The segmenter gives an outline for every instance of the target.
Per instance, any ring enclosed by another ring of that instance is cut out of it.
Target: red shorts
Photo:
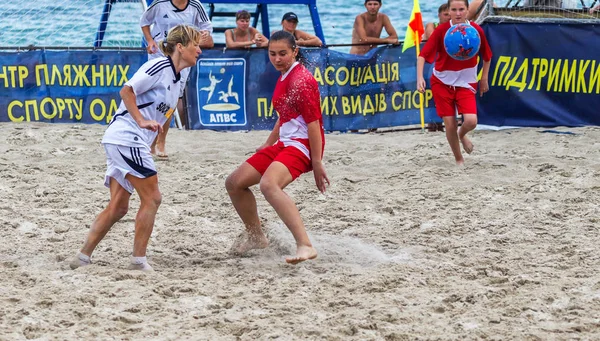
[[[477,114],[477,110],[475,93],[468,88],[448,86],[440,81],[435,77],[431,77],[431,87],[436,108],[437,114],[440,117],[455,116],[455,106],[457,109],[459,114]]]
[[[286,148],[282,142],[275,143],[275,145],[262,149],[245,161],[255,168],[262,176],[273,161],[278,161],[287,167],[294,180],[304,173],[312,171],[312,166],[311,162],[299,149],[292,146],[287,147]]]

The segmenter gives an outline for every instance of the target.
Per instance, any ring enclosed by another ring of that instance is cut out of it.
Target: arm
[[[265,148],[273,145],[278,141],[279,137],[280,122],[280,118],[278,118],[270,134],[265,143],[256,149],[257,152]]]
[[[592,14],[597,11],[600,11],[600,4],[597,5],[589,10],[590,14]]]
[[[424,71],[425,58],[420,56],[417,59],[417,90],[422,93],[424,93],[425,92],[426,82],[425,82],[423,73]]]
[[[303,31],[297,30],[296,29],[297,43],[300,46],[315,47],[319,47],[323,45],[321,40],[317,37],[316,36]]]
[[[390,36],[386,38],[372,37],[367,36],[365,28],[364,18],[360,15],[355,19],[354,29],[359,39],[358,43],[386,44],[391,43],[397,43],[397,34],[395,30],[391,24],[387,16],[384,17],[384,26],[387,32]],[[386,23],[385,19],[387,19],[388,26]]]
[[[329,185],[330,183],[325,170],[324,166],[322,162],[322,150],[323,146],[321,136],[321,124],[319,120],[308,123],[308,134],[313,172],[317,188],[318,188],[322,194],[326,191],[326,185]]]
[[[154,54],[158,52],[159,50],[157,45],[153,38],[152,38],[150,30],[150,26],[142,26],[141,28],[147,43],[147,45],[146,49],[148,54]]]
[[[203,30],[199,32],[201,33],[201,38],[200,47],[203,48],[213,48],[214,46],[214,42],[212,37],[209,31],[207,30]]]
[[[264,47],[268,46],[269,39],[262,34],[256,29],[252,27],[250,27],[250,32],[257,47]]]
[[[226,47],[234,49],[235,48],[247,48],[251,47],[254,43],[254,40],[250,41],[240,42],[235,42],[233,39],[233,34],[232,30],[228,30],[225,32],[226,40]]]
[[[157,121],[153,120],[148,121],[144,119],[137,106],[136,100],[136,96],[131,86],[125,85],[120,91],[120,95],[129,113],[134,119],[139,126],[144,129],[148,129],[154,132],[158,131],[160,132],[162,131],[162,127]]]
[[[480,97],[484,95],[483,94],[489,90],[488,76],[491,63],[491,59],[483,62],[482,74],[481,79],[479,83],[480,93]]]
[[[393,44],[398,44],[398,38],[397,33],[390,20],[388,16],[384,15],[383,19],[384,27],[388,35],[388,37],[383,39],[384,40],[388,43]]]
[[[425,28],[425,32],[423,36],[423,40],[425,40],[429,39],[429,38],[433,32],[435,28],[434,24],[432,23],[427,23],[427,24]]]

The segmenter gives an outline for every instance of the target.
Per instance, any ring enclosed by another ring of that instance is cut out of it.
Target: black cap
[[[296,14],[292,12],[288,12],[283,15],[282,21],[285,20],[293,21],[294,19],[297,23],[298,22],[298,18]]]

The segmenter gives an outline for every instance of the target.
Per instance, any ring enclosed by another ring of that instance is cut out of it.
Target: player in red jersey
[[[295,264],[318,256],[310,241],[296,205],[283,189],[302,174],[313,170],[315,181],[318,189],[324,193],[329,182],[322,160],[322,155],[325,143],[318,85],[311,73],[297,60],[299,52],[294,36],[285,31],[278,31],[272,35],[269,44],[269,57],[272,64],[281,74],[277,82],[272,99],[273,105],[280,116],[264,145],[257,148],[257,152],[233,172],[226,180],[226,189],[237,212],[245,225],[248,234],[246,239],[232,248],[233,253],[240,255],[250,250],[266,248],[269,243],[262,230],[258,214],[256,200],[249,187],[259,183],[260,190],[292,233],[296,241],[297,248],[295,256],[286,258],[286,262]]]
[[[423,74],[425,62],[431,63],[435,62],[431,83],[431,87],[438,116],[443,119],[446,129],[446,136],[457,164],[461,166],[464,162],[460,147],[461,142],[465,151],[469,154],[473,151],[473,144],[466,135],[477,126],[477,110],[475,96],[478,87],[477,74],[477,65],[478,61],[476,57],[466,60],[455,60],[448,55],[444,47],[444,37],[448,29],[453,25],[460,23],[467,23],[474,27],[479,33],[481,42],[479,52],[483,62],[482,76],[479,82],[479,91],[481,96],[489,90],[488,75],[492,56],[492,52],[482,29],[476,23],[467,21],[468,5],[468,0],[449,0],[448,4],[450,15],[450,21],[439,25],[433,32],[420,54],[417,61],[417,90],[424,93],[426,84]],[[463,115],[463,122],[461,128],[457,130],[457,122],[455,116],[456,110]]]

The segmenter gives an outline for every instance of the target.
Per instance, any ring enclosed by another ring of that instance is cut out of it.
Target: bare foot
[[[474,146],[473,144],[467,136],[462,137],[460,140],[463,146],[463,148],[467,154],[471,154],[474,148]]]
[[[294,257],[289,257],[285,259],[287,263],[293,264],[297,264],[304,261],[312,259],[315,259],[317,256],[317,251],[311,246],[298,246],[297,249],[296,256]]]
[[[267,248],[269,244],[268,240],[262,232],[259,234],[248,234],[247,232],[245,237],[236,243],[231,247],[230,252],[234,255],[240,256],[249,251],[255,249],[262,249]]]
[[[157,145],[155,149],[155,153],[152,153],[155,155],[160,158],[168,158],[168,154],[165,151],[165,150],[164,146],[161,147]]]
[[[456,165],[460,167],[464,166],[464,159],[460,159],[462,160],[456,160]]]

